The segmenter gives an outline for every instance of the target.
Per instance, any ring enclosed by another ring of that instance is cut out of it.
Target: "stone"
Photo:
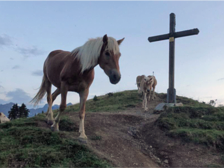
[[[170,162],[166,159],[165,158],[164,163],[168,164]]]
[[[183,103],[161,103],[157,105],[154,110],[155,114],[157,112],[162,112],[166,110],[167,108],[172,107],[179,106],[183,106]]]

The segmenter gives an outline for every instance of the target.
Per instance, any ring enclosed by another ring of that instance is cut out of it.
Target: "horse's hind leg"
[[[57,88],[52,95],[52,105],[57,96],[61,93],[59,88]]]
[[[60,89],[57,88],[53,93],[51,96],[51,101],[52,99],[51,103],[51,107],[49,106],[46,114],[47,118],[47,123],[50,125],[54,124],[53,123],[53,116],[52,107],[53,103],[56,98],[60,93]]]
[[[84,125],[85,113],[85,107],[87,96],[88,98],[89,89],[85,89],[85,90],[79,93],[80,97],[80,109],[79,113],[80,121],[79,132],[80,134],[79,138],[83,139],[87,139],[87,137],[85,133]]]
[[[147,103],[147,93],[144,93],[144,108],[143,106],[145,112],[146,111],[148,110]]]
[[[61,113],[65,110],[66,106],[66,99],[68,90],[68,86],[63,82],[61,84],[61,88],[57,93],[56,95],[56,92],[54,97],[53,95],[54,100],[56,98],[55,96],[61,93],[61,100],[60,109],[56,117],[55,118],[55,119],[52,126],[51,127],[52,131],[53,130],[59,131],[59,127],[60,117]]]
[[[52,100],[51,89],[51,85],[52,85],[49,80],[46,80],[45,87],[47,92],[47,96],[48,108],[46,115],[47,115],[47,123],[49,124],[53,123],[53,119],[52,104],[53,103]]]

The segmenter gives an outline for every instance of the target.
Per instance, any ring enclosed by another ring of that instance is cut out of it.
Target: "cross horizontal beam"
[[[162,40],[169,39],[171,37],[177,38],[182,37],[193,35],[197,35],[199,32],[200,31],[196,28],[194,29],[184,31],[176,32],[172,35],[170,33],[156,36],[149,37],[148,40],[150,42],[160,41]]]

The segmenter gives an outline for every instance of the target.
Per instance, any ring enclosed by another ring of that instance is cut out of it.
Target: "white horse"
[[[7,116],[4,116],[6,115],[2,112],[0,112],[0,123],[3,123],[11,121],[7,118]]]

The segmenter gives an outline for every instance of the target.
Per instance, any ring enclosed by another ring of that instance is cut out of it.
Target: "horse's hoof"
[[[55,131],[55,130],[54,126],[51,126],[51,131]]]
[[[46,120],[46,122],[48,125],[52,125],[53,123],[53,121],[51,120]]]
[[[51,131],[55,132],[59,132],[59,130],[54,128],[54,127],[51,126]]]
[[[78,140],[79,142],[83,144],[87,144],[88,142],[87,136],[86,138],[79,137]]]
[[[51,120],[47,121],[47,123],[48,125],[52,125],[54,123],[52,122],[54,121]]]

